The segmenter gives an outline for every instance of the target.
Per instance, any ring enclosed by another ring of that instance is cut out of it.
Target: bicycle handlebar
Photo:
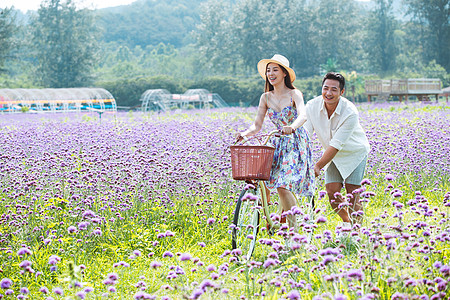
[[[261,146],[262,145],[266,145],[272,136],[279,137],[283,135],[284,135],[281,130],[280,130],[277,129],[272,131],[267,134],[264,134],[260,136],[253,136],[249,138],[240,136],[243,138],[243,143],[245,143],[253,139],[257,139]],[[267,137],[263,143],[260,141],[262,140],[258,139],[263,137]],[[239,138],[235,143],[236,145],[239,141],[240,142]],[[292,133],[296,132],[295,131],[295,129],[294,129]],[[285,136],[287,136],[286,134]]]

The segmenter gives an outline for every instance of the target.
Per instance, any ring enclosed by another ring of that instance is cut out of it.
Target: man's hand
[[[319,177],[321,170],[321,169],[316,163],[314,166],[314,171],[315,177]]]
[[[243,134],[239,132],[235,134],[236,143],[239,142],[240,142],[245,139],[242,135]]]

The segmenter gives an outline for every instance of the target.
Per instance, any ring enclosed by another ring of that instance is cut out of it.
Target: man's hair
[[[333,72],[328,72],[324,77],[322,83],[322,87],[326,79],[337,80],[339,83],[339,87],[341,91],[345,88],[345,80],[344,76],[339,73]]]

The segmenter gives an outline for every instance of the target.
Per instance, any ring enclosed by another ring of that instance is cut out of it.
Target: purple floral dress
[[[265,183],[269,189],[284,188],[289,190],[298,196],[313,196],[314,192],[314,174],[312,156],[312,145],[306,130],[301,126],[292,134],[284,136],[272,138],[271,142],[275,149],[274,158],[269,181]],[[268,115],[270,119],[277,128],[281,130],[283,126],[287,126],[293,123],[298,114],[296,108],[291,105],[284,108],[279,112],[268,107]]]

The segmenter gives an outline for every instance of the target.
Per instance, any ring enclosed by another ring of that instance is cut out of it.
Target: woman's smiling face
[[[266,71],[266,75],[270,83],[270,84],[275,85],[280,84],[278,83],[284,82],[286,75],[283,70],[281,66],[275,63],[269,63],[267,66]]]

